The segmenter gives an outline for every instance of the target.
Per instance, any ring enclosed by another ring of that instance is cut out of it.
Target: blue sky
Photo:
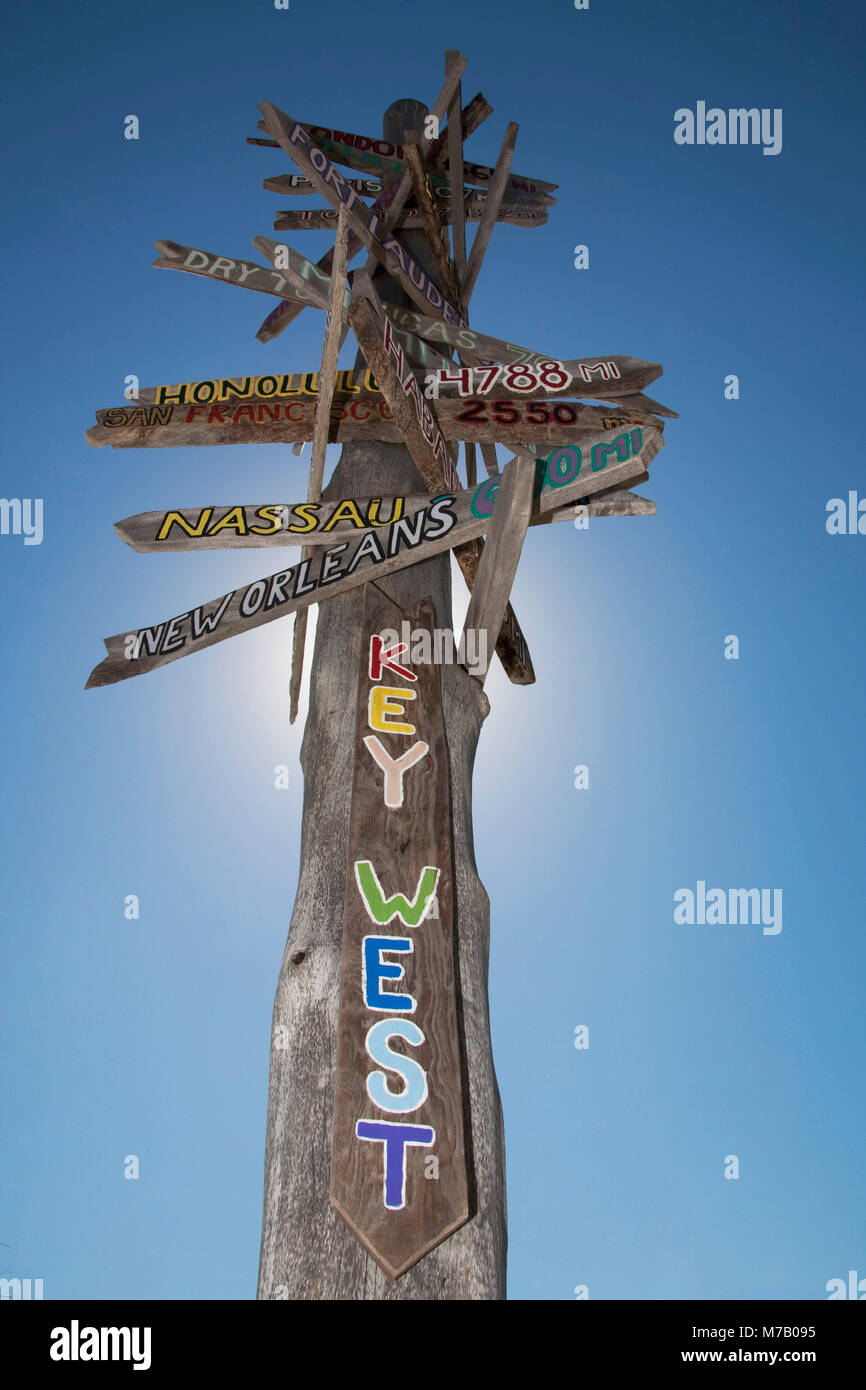
[[[545,228],[497,227],[472,303],[472,326],[563,358],[624,353],[665,364],[650,393],[679,411],[645,488],[659,515],[538,529],[528,536],[513,596],[539,677],[534,688],[511,687],[496,667],[475,772],[475,853],[491,901],[493,1046],[507,1123],[510,1298],[569,1299],[584,1284],[591,1298],[824,1298],[828,1279],[866,1268],[863,1095],[864,537],[827,535],[826,502],[866,488],[854,417],[861,382],[863,190],[854,159],[864,123],[860,7],[785,1],[540,3],[291,3],[21,5],[9,13],[3,131],[9,198],[3,280],[8,395],[0,493],[44,499],[43,544],[1,535],[4,748],[0,1269],[44,1280],[45,1297],[252,1298],[256,1285],[271,1005],[296,883],[300,840],[300,725],[287,724],[290,622],[279,622],[118,687],[83,692],[106,635],[164,618],[276,568],[253,552],[137,556],[114,536],[113,521],[148,508],[301,498],[308,468],[285,445],[97,452],[83,440],[96,409],[120,402],[127,373],[147,384],[318,366],[323,316],[308,309],[276,343],[255,342],[269,298],[150,269],[157,237],[244,257],[287,200],[261,190],[261,178],[290,170],[282,152],[247,147],[263,99],[306,121],[374,134],[392,98],[435,98],[449,46],[466,54],[465,97],[481,89],[495,109],[466,151],[492,165],[508,120],[520,122],[515,168],[560,184]],[[674,144],[674,111],[697,104],[783,109],[783,151]],[[783,929],[675,924],[673,893],[700,880],[709,886],[782,888]],[[330,238],[304,230],[292,243],[315,260]],[[590,269],[573,269],[575,244],[590,247]],[[140,116],[140,140],[122,138],[128,113]],[[139,1182],[122,1177],[128,1153],[140,1158]],[[126,895],[139,895],[140,919],[124,919]],[[590,788],[574,789],[575,765],[589,766]],[[723,658],[727,635],[739,636],[739,661]],[[589,1050],[572,1046],[578,1024],[590,1027]],[[290,766],[289,790],[273,787],[279,763]],[[723,397],[728,374],[739,376],[739,400]],[[722,1176],[729,1154],[739,1157],[739,1180]]]

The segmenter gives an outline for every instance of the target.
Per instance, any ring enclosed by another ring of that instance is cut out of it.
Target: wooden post
[[[320,499],[326,453],[329,420],[336,376],[338,354],[343,340],[345,319],[344,300],[348,257],[348,240],[345,209],[339,210],[331,279],[331,286],[319,379],[319,399],[312,446],[312,458],[307,500],[314,502]],[[298,610],[295,618],[290,693],[290,723],[294,723],[297,715],[302,678],[308,609]],[[311,558],[311,552],[305,549],[304,558]]]
[[[259,1298],[301,1300],[487,1300],[504,1298],[506,1244],[504,1142],[500,1101],[492,1060],[487,995],[490,905],[475,868],[471,811],[471,778],[478,736],[489,706],[481,686],[458,662],[439,667],[452,799],[454,938],[458,1041],[466,1097],[465,1138],[469,1177],[469,1220],[396,1279],[391,1279],[356,1238],[329,1200],[344,913],[364,594],[361,589],[320,605],[310,684],[310,700],[301,756],[305,779],[299,885],[276,993],[272,1033]],[[325,498],[423,492],[424,483],[405,446],[361,441],[346,444]],[[439,628],[452,628],[450,564],[448,553],[381,579],[379,586],[404,611],[429,599]],[[398,143],[405,129],[422,129],[426,108],[401,100],[386,112],[382,136]],[[374,278],[383,302],[405,302],[397,286],[381,271]],[[405,233],[406,250],[432,275],[421,240]]]

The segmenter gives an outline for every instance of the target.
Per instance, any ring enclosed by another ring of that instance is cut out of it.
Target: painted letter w
[[[434,866],[425,866],[422,870],[414,899],[411,903],[403,894],[396,893],[386,900],[371,861],[355,861],[356,880],[370,917],[377,925],[385,925],[398,916],[406,927],[415,927],[425,918],[435,892],[440,870]]]

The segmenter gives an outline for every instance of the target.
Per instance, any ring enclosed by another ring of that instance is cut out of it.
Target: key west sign
[[[385,648],[381,634],[408,621],[413,632],[426,631],[432,644],[435,615],[429,600],[405,613],[372,582],[365,590],[349,832],[349,864],[344,911],[331,1177],[331,1202],[381,1266],[393,1279],[469,1218],[462,1076],[457,1026],[453,938],[453,851],[451,838],[449,764],[439,685],[441,669],[431,662],[411,667],[406,643]]]

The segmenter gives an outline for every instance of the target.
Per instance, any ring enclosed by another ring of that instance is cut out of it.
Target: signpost
[[[469,1218],[469,1190],[464,1133],[465,1098],[459,1045],[454,959],[454,876],[450,821],[450,784],[439,670],[430,660],[413,666],[408,643],[383,641],[382,633],[409,627],[415,645],[426,634],[431,651],[436,617],[429,601],[405,613],[372,582],[365,587],[358,681],[343,936],[331,1174],[331,1201],[389,1277],[396,1278]]]
[[[95,412],[97,423],[87,431],[88,442],[97,447],[128,448],[293,442],[311,440],[319,411],[316,399],[307,397],[286,400],[250,397],[244,400],[182,405],[125,405]],[[567,443],[582,444],[604,432],[627,425],[662,424],[646,413],[625,405],[593,406],[574,401],[477,397],[452,400],[426,401],[412,372],[407,372],[400,386],[411,390],[421,409],[435,407],[439,435],[447,442],[464,440],[536,445]],[[366,397],[360,394],[341,400],[335,396],[330,415],[328,442],[362,439],[402,442],[400,422],[386,396]]]
[[[272,267],[162,241],[157,265],[268,293],[280,301],[257,335],[270,341],[306,306],[327,311],[320,371],[167,383],[140,391],[135,402],[99,411],[88,442],[122,448],[314,441],[306,502],[212,505],[145,511],[116,524],[117,535],[141,553],[245,547],[302,547],[295,563],[152,626],[110,636],[87,688],[122,682],[293,612],[298,616],[291,688],[292,718],[297,707],[307,609],[320,604],[304,741],[304,834],[299,888],[274,1005],[259,1298],[491,1299],[505,1297],[504,1139],[487,1012],[488,908],[473,859],[471,777],[479,730],[489,707],[482,689],[494,647],[510,680],[531,685],[535,670],[509,598],[528,529],[571,518],[578,503],[592,516],[651,515],[656,507],[630,488],[645,482],[672,412],[642,394],[662,367],[627,356],[557,360],[468,328],[466,309],[497,219],[546,217],[556,185],[510,173],[518,127],[509,124],[495,170],[466,160],[462,143],[491,111],[481,94],[461,110],[462,56],[452,49],[434,112],[446,130],[423,136],[427,109],[406,101],[388,109],[381,141],[298,123],[265,101],[263,126],[302,172],[265,181],[288,193],[315,188],[334,208],[336,245],[315,264],[282,243],[253,239]],[[449,556],[452,552],[472,592],[463,635],[455,653],[451,628]],[[318,208],[311,215],[283,213],[277,226],[328,226],[333,219]],[[350,328],[362,353],[351,370],[338,369],[338,350]],[[324,489],[325,449],[343,442],[342,458]],[[365,245],[368,266],[347,279],[347,263]],[[345,179],[331,159],[383,179]],[[466,179],[486,195],[446,200]],[[516,455],[499,472],[497,442]],[[489,476],[475,478],[476,442]],[[459,442],[466,446],[466,479],[457,468]]]

